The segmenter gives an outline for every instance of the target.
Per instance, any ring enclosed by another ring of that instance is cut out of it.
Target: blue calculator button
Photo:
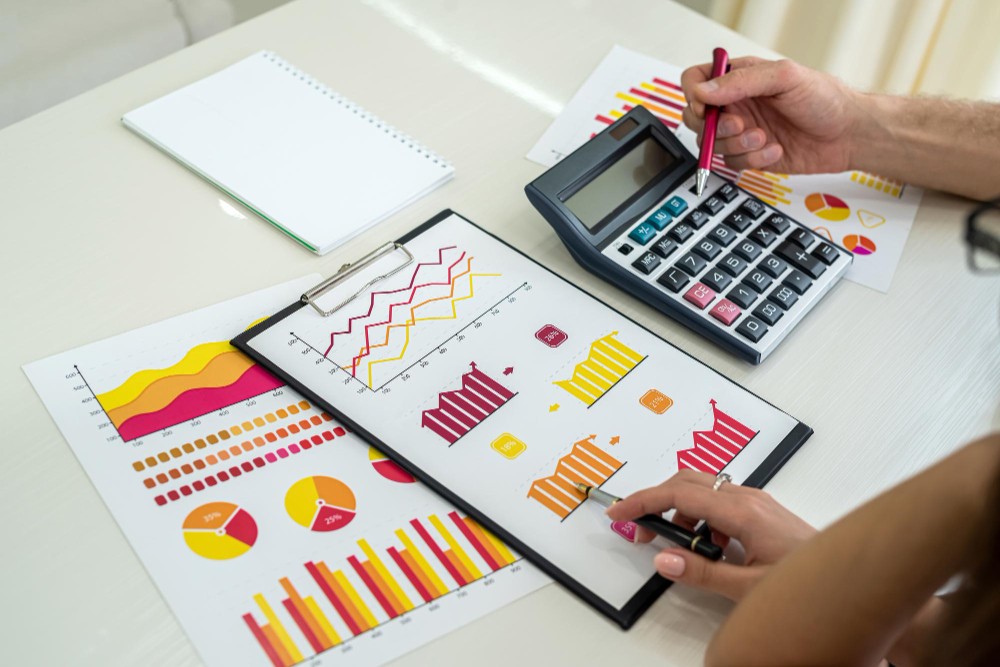
[[[662,231],[673,219],[671,212],[663,208],[661,208],[651,215],[646,221],[648,223],[653,225],[657,230]]]
[[[689,207],[686,201],[677,196],[673,196],[663,207],[675,216],[677,216],[684,212]]]
[[[648,222],[644,222],[630,232],[629,236],[632,240],[641,245],[644,245],[654,238],[658,229]]]

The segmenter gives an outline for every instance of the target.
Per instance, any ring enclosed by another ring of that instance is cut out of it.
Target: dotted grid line
[[[273,431],[243,442],[239,445],[233,445],[226,449],[220,449],[214,453],[182,465],[178,468],[174,468],[143,480],[143,484],[148,488],[154,488],[158,483],[162,485],[172,480],[179,479],[183,475],[190,475],[196,470],[201,470],[209,466],[215,465],[221,461],[227,461],[231,456],[235,457],[265,445],[309,429],[333,418],[329,414],[323,413],[319,415],[312,415],[308,420],[304,419],[295,424],[289,424],[285,427],[281,427]]]
[[[166,505],[168,501],[176,501],[193,493],[202,491],[206,488],[214,486],[253,471],[324,443],[346,435],[347,431],[344,427],[338,426],[331,430],[315,434],[311,438],[305,439],[296,444],[292,444],[244,462],[238,466],[232,466],[226,471],[220,471],[214,475],[210,475],[189,485],[184,485],[163,495],[158,495],[153,499],[158,506]]]
[[[278,410],[273,413],[268,413],[262,417],[258,416],[251,421],[245,421],[240,424],[193,441],[194,444],[187,443],[142,460],[133,462],[132,466],[136,472],[140,472],[149,467],[154,467],[161,463],[166,463],[173,458],[179,458],[185,454],[193,453],[196,449],[203,449],[208,445],[214,445],[229,438],[265,425],[309,409],[311,405],[305,400]]]

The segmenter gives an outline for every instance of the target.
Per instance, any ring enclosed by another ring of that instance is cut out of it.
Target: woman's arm
[[[970,445],[931,468],[873,500],[815,536],[778,563],[742,600],[713,639],[706,655],[706,665],[742,665],[876,664],[896,647],[903,653],[912,653],[913,637],[904,633],[915,617],[926,627],[928,618],[937,617],[936,603],[927,600],[951,576],[965,567],[983,526],[1000,459],[1000,436],[993,436]]]

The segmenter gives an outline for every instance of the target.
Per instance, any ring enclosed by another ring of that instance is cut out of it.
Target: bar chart
[[[677,451],[678,469],[687,468],[713,474],[717,474],[743,450],[758,432],[748,427],[718,408],[715,400],[710,400],[713,413],[713,425],[711,430],[693,431],[693,448]]]
[[[515,394],[478,368],[475,363],[470,363],[471,370],[461,376],[461,389],[439,393],[438,408],[422,411],[421,426],[430,429],[451,445],[509,401]]]
[[[575,486],[574,482],[592,486],[599,486],[606,481],[625,464],[592,443],[596,435],[591,435],[586,439],[576,442],[569,453],[558,460],[554,474],[544,477],[533,482],[527,495],[563,519],[567,518],[586,498]]]
[[[520,560],[501,541],[472,519],[450,510],[446,522],[435,514],[410,520],[408,526],[396,529],[390,544],[379,552],[365,539],[356,540],[358,552],[345,556],[347,566],[333,570],[322,560],[304,562],[303,586],[315,586],[315,594],[303,596],[287,576],[277,581],[284,597],[275,607],[259,592],[252,597],[257,609],[241,616],[267,658],[277,667],[288,667],[331,648],[335,647],[496,572]]]
[[[571,379],[553,382],[589,407],[600,398],[640,363],[644,360],[644,356],[616,339],[619,332],[615,331],[591,343],[586,360],[575,365]]]

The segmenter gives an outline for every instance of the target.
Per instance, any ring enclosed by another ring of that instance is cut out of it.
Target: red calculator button
[[[741,309],[734,303],[726,299],[721,299],[710,311],[711,316],[728,326],[741,315]]]
[[[700,309],[703,309],[712,302],[716,295],[714,291],[702,283],[698,282],[685,294],[684,299],[695,305]]]

